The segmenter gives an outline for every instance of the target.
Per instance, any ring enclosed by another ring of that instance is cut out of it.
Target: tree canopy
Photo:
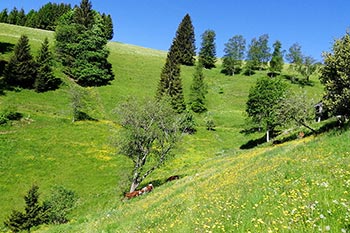
[[[223,58],[223,68],[222,72],[228,75],[233,75],[240,72],[243,60],[244,60],[246,45],[246,41],[242,35],[236,35],[229,39],[229,40],[225,45],[225,46],[224,50],[225,54]]]
[[[106,47],[107,42],[103,19],[100,14],[91,9],[89,4],[83,1],[80,8],[78,7],[73,11],[68,12],[61,18],[59,23],[56,28],[56,49],[62,63],[65,67],[65,73],[82,86],[99,86],[108,84],[115,78],[112,70],[112,66],[108,61],[109,52]]]
[[[325,94],[323,100],[327,108],[335,115],[344,115],[348,117],[350,116],[350,35],[348,31],[343,37],[335,41],[333,45],[332,52],[324,53],[324,65],[321,71],[321,76],[320,78],[321,82],[325,87]]]
[[[180,134],[179,125],[180,127],[180,116],[174,112],[171,106],[169,106],[167,101],[150,101],[150,100],[140,103],[134,100],[129,100],[121,105],[117,110],[118,115],[123,129],[120,135],[121,138],[117,140],[119,151],[122,154],[130,158],[133,162],[132,181],[130,188],[130,192],[133,192],[146,177],[163,164],[169,157],[171,152],[179,138]]]
[[[216,57],[216,43],[215,45],[216,34],[214,30],[207,30],[201,35],[202,39],[201,46],[199,54],[199,61],[203,66],[205,68],[210,69],[215,67]]]
[[[278,113],[279,105],[282,99],[284,99],[287,87],[280,78],[275,78],[263,77],[258,79],[255,85],[251,87],[246,105],[246,111],[248,115],[254,123],[266,130],[266,140],[269,141],[270,139],[270,134],[279,123]]]

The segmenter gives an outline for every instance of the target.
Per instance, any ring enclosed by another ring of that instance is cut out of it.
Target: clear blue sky
[[[185,14],[190,13],[195,29],[197,49],[200,47],[201,35],[207,28],[216,31],[216,39],[217,55],[222,56],[225,43],[233,36],[239,34],[243,35],[249,44],[252,38],[268,33],[270,37],[270,47],[276,39],[282,42],[283,49],[287,50],[295,42],[301,44],[304,55],[310,55],[318,60],[322,60],[321,55],[323,51],[330,51],[334,40],[342,36],[350,26],[350,0],[214,0],[116,0],[112,1],[102,0],[92,0],[93,8],[99,11],[112,15],[114,26],[115,35],[113,40],[125,43],[163,50],[168,50],[180,22]],[[49,0],[0,0],[0,9],[8,8],[10,11],[15,5],[18,9],[23,7],[26,13],[31,9],[38,9]],[[79,4],[81,0],[50,0],[58,3],[62,2],[74,5]]]

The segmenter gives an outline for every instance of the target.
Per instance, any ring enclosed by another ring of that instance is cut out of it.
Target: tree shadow
[[[75,116],[75,121],[98,121],[98,119],[92,117],[86,113],[82,111],[78,111]]]
[[[0,42],[0,53],[3,53],[1,54],[12,52],[15,45],[15,44],[4,42]]]
[[[251,149],[260,145],[266,142],[266,137],[265,135],[261,137],[261,138],[249,140],[249,141],[241,146],[240,145],[240,149],[245,149],[243,150]]]
[[[309,86],[313,86],[315,85],[313,81],[305,79],[306,78],[299,78],[293,75],[288,75],[284,74],[280,76],[285,79],[290,81],[292,83],[290,84],[295,84],[300,86],[302,87]]]

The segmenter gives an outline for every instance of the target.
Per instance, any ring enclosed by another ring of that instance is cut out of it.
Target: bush
[[[72,211],[75,206],[77,200],[77,196],[74,191],[69,190],[64,187],[60,186],[55,186],[52,190],[51,196],[50,199],[44,202],[44,208],[46,211],[46,215],[47,221],[48,223],[57,224],[61,224],[66,223],[69,221],[68,216],[68,214]]]
[[[17,112],[15,108],[11,106],[8,106],[6,107],[0,111],[0,125],[6,124],[8,121],[15,120],[20,120],[22,118],[22,114]]]

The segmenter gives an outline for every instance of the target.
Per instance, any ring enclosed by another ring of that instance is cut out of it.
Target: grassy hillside
[[[350,137],[350,133],[335,130],[328,134],[296,140],[276,146],[264,145],[248,150],[239,150],[241,146],[262,137],[261,133],[245,134],[241,131],[245,129],[244,110],[249,88],[263,72],[250,77],[237,75],[233,77],[223,76],[219,68],[203,71],[210,90],[207,96],[209,113],[196,116],[198,131],[195,135],[185,136],[175,152],[175,157],[162,168],[153,173],[144,183],[152,182],[156,186],[153,192],[140,198],[125,202],[121,201],[123,193],[128,187],[128,177],[132,164],[127,158],[117,154],[111,142],[118,131],[113,110],[120,102],[131,96],[141,98],[154,96],[166,53],[111,41],[108,45],[111,53],[109,58],[117,78],[108,86],[88,89],[90,103],[88,114],[99,121],[71,122],[71,115],[68,86],[64,86],[57,91],[38,94],[32,91],[6,92],[0,99],[1,108],[12,106],[25,116],[22,120],[0,128],[0,224],[13,209],[20,209],[24,207],[23,197],[33,183],[38,184],[43,198],[47,197],[53,185],[62,185],[75,191],[79,197],[78,205],[72,214],[72,221],[66,225],[40,227],[37,232],[157,232],[161,231],[180,232],[218,232],[227,231],[242,232],[313,231],[330,229],[336,232],[349,228],[349,153],[347,147]],[[0,42],[15,44],[22,33],[30,37],[33,55],[37,53],[42,40],[47,36],[53,45],[53,33],[49,32],[10,25],[0,24]],[[187,98],[194,67],[182,67],[181,72],[185,93]],[[311,98],[319,99],[322,93],[322,87],[314,76],[314,86],[303,87]],[[217,131],[206,131],[205,126],[205,117],[213,117]],[[182,178],[171,183],[164,183],[165,178],[177,174]],[[57,64],[56,74],[68,83]],[[0,59],[9,59],[11,52],[0,54]],[[299,89],[299,85],[291,85],[295,89]]]

